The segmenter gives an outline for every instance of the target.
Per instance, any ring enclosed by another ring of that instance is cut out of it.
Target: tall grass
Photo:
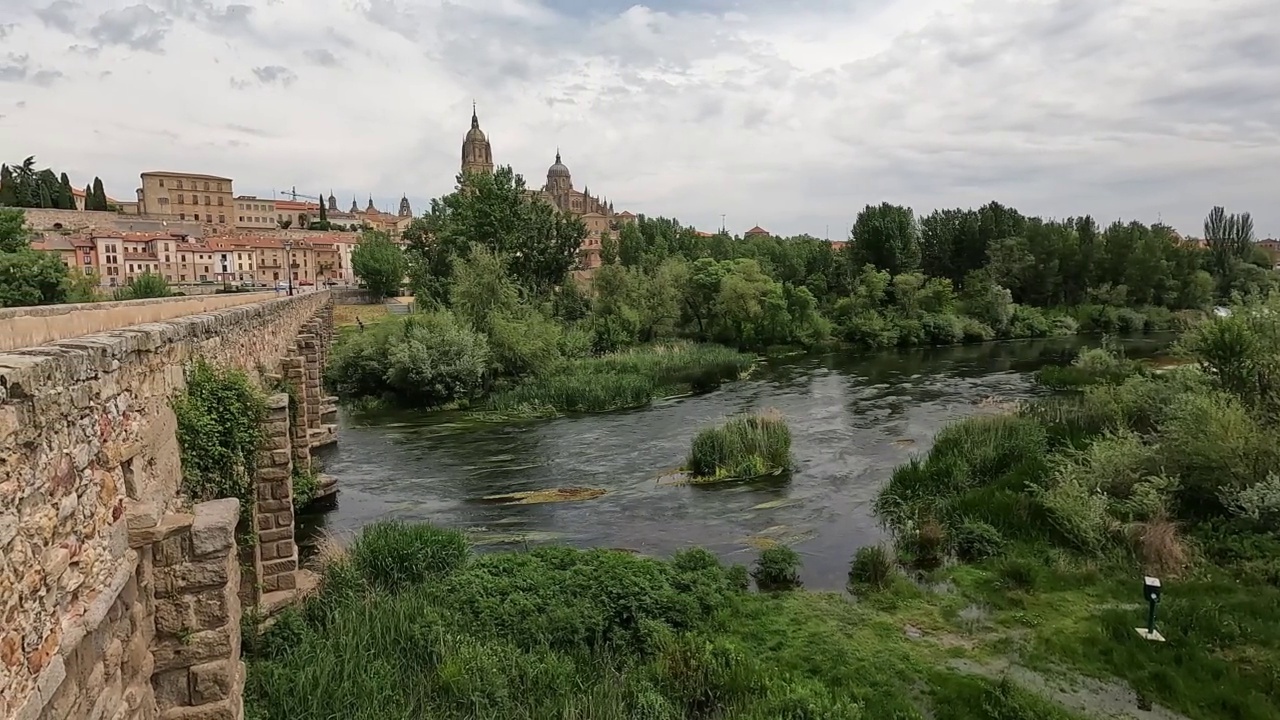
[[[791,464],[791,433],[781,414],[772,409],[762,413],[741,415],[731,418],[721,426],[703,430],[693,439],[686,467],[694,482],[705,482],[732,479],[745,479],[788,470]]]
[[[754,357],[720,346],[678,343],[641,347],[595,357],[570,360],[553,370],[522,380],[511,388],[493,393],[484,407],[489,411],[514,416],[533,416],[569,412],[601,412],[642,407],[657,397],[693,392],[705,392],[740,376],[748,370],[754,361]]]

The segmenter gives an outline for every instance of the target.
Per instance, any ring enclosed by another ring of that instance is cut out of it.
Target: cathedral
[[[528,190],[531,196],[546,202],[561,211],[574,214],[582,220],[588,230],[580,250],[582,270],[591,271],[600,266],[601,239],[604,233],[617,231],[618,223],[635,216],[625,212],[616,215],[612,203],[591,195],[586,187],[579,191],[574,189],[570,170],[562,161],[558,148],[554,162],[547,171],[546,182],[542,188]],[[470,129],[466,134],[462,147],[461,171],[464,176],[471,173],[491,173],[495,168],[490,141],[480,127],[474,105]]]

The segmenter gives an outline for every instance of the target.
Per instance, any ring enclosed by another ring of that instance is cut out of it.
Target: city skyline
[[[159,168],[233,176],[238,194],[282,200],[279,190],[338,197],[344,210],[351,195],[393,214],[403,193],[418,214],[453,186],[458,141],[476,100],[500,163],[513,165],[534,187],[559,146],[566,164],[622,207],[716,230],[723,214],[735,233],[758,224],[775,233],[843,237],[862,205],[885,201],[910,205],[920,212],[997,200],[1034,215],[1162,220],[1192,235],[1211,205],[1254,213],[1259,237],[1280,235],[1280,213],[1271,212],[1268,191],[1280,182],[1280,44],[1280,8],[1262,0],[1229,0],[1207,16],[1198,2],[997,2],[958,8],[943,0],[812,3],[801,13],[792,4],[718,0],[648,3],[509,0],[480,9],[428,3],[277,0],[252,6],[208,0],[184,4],[130,1],[13,0],[0,29],[0,134],[7,163],[31,155],[80,181],[98,174],[113,197],[132,200],[139,170]]]

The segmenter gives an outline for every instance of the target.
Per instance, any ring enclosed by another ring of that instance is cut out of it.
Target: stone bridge
[[[293,468],[309,469],[312,447],[336,441],[331,400],[322,395],[320,377],[332,335],[332,300],[326,290],[285,297],[262,293],[0,310],[0,619],[0,719],[97,719],[236,720],[242,717],[243,665],[239,658],[241,606],[278,604],[292,595],[299,579],[292,499]],[[257,493],[249,527],[238,527],[239,500],[227,499],[192,505],[180,495],[181,465],[172,400],[185,387],[185,366],[196,357],[244,371],[261,387],[270,389],[265,446],[258,451]],[[247,532],[256,542],[237,542]]]

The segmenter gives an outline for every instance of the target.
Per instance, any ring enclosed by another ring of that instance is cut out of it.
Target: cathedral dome
[[[467,133],[465,137],[464,143],[486,143],[487,139],[485,133],[479,128],[477,124],[473,124],[471,128]]]
[[[570,178],[570,170],[561,161],[561,157],[558,151],[555,158],[555,163],[549,167],[547,174],[547,178]]]

